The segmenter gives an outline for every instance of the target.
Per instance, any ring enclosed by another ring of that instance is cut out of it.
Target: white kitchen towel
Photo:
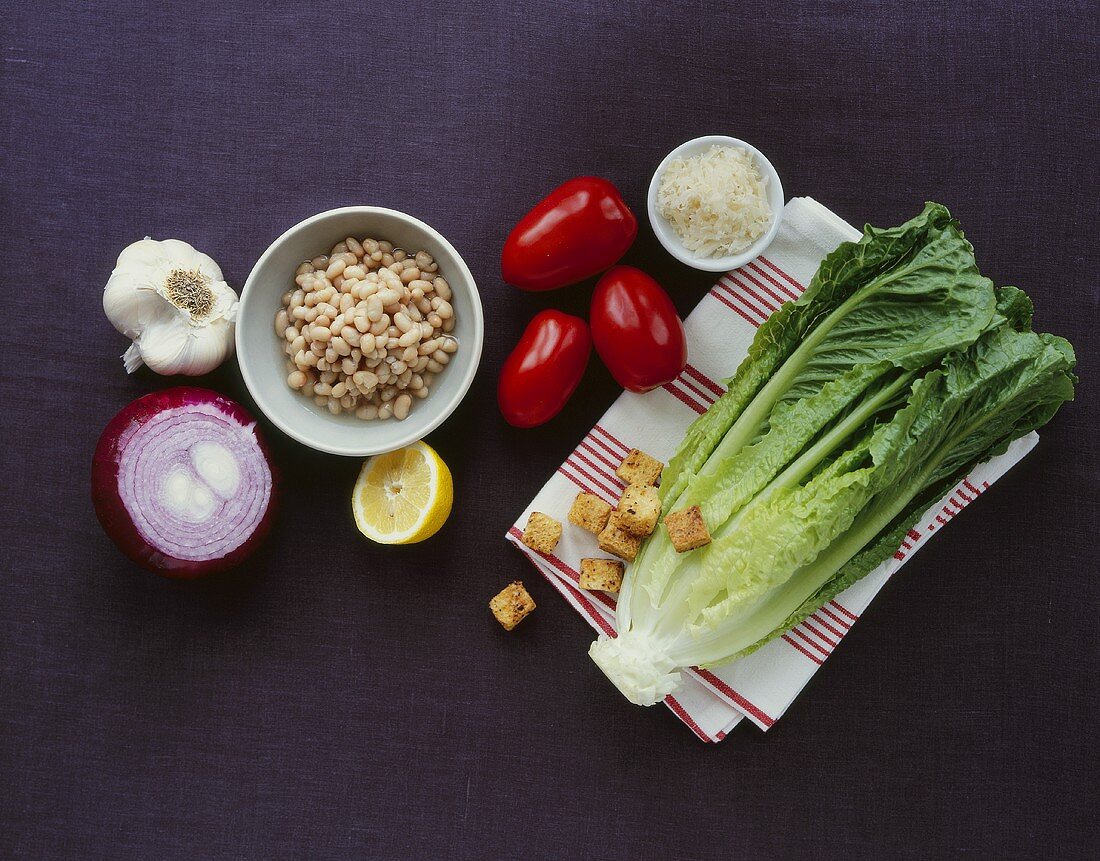
[[[785,206],[780,232],[765,254],[721,277],[686,320],[690,362],[677,380],[644,395],[624,392],[584,438],[518,518],[507,536],[599,633],[614,634],[614,596],[603,592],[586,592],[577,587],[580,558],[598,553],[595,535],[569,525],[566,517],[575,495],[583,489],[615,505],[624,486],[614,471],[630,448],[637,448],[667,463],[689,424],[725,390],[721,382],[735,372],[760,324],[784,302],[798,297],[826,255],[844,241],[859,239],[861,233],[811,198],[795,198]],[[1006,453],[976,467],[969,476],[924,515],[891,558],[789,632],[750,655],[717,669],[689,671],[683,686],[664,702],[703,741],[719,741],[745,717],[766,731],[780,717],[861,614],[881,587],[928,539],[1032,449],[1039,438],[1033,432],[1012,444]],[[565,523],[562,537],[553,554],[538,554],[520,541],[529,513],[538,510]]]

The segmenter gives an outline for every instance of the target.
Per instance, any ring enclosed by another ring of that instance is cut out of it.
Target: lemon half
[[[354,519],[359,530],[372,541],[383,544],[409,544],[425,540],[437,532],[449,517],[453,501],[453,484],[450,470],[434,450],[422,441],[411,446],[370,458],[364,463],[353,490],[352,505]]]

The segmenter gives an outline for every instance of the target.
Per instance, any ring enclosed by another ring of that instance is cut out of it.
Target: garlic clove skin
[[[123,358],[127,372],[131,373],[144,363],[157,373],[199,375],[211,371],[234,352],[233,338],[238,299],[236,294],[223,279],[221,269],[213,259],[179,240],[156,241],[146,237],[124,249],[104,290],[103,303],[105,313],[117,330],[134,341]]]
[[[135,343],[142,361],[154,372],[164,375],[178,374],[196,376],[208,373],[220,365],[233,351],[232,324],[223,320],[217,322],[204,329],[198,329],[185,325],[180,325],[178,319],[165,318],[152,323]]]
[[[160,316],[164,300],[152,285],[138,286],[135,277],[129,273],[116,270],[111,276],[104,289],[103,302],[104,311],[108,319],[120,333],[135,340],[149,324]]]

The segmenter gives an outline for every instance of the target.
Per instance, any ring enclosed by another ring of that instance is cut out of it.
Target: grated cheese
[[[657,198],[658,210],[680,237],[686,249],[701,256],[714,257],[738,253],[748,247],[767,231],[773,217],[767,194],[767,178],[761,174],[752,155],[744,148],[714,145],[708,151],[685,159],[677,158],[670,162],[661,177]]]

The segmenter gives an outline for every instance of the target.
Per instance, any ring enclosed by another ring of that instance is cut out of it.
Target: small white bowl
[[[420,220],[399,211],[373,206],[349,206],[319,213],[290,228],[271,244],[254,266],[242,290],[236,325],[236,349],[244,382],[260,410],[283,432],[309,447],[334,454],[360,457],[391,451],[418,441],[440,425],[457,407],[472,384],[481,356],[484,334],[483,310],[474,278],[458,252],[441,234]],[[302,261],[324,254],[348,236],[386,240],[410,252],[424,250],[432,255],[452,289],[456,323],[454,333],[460,346],[445,369],[436,378],[426,399],[415,399],[406,420],[363,421],[348,413],[335,416],[288,386],[284,342],[274,331],[274,321],[283,293],[294,288],[295,271]]]
[[[653,175],[649,188],[647,206],[650,223],[658,239],[669,253],[684,264],[703,271],[722,272],[741,267],[759,255],[771,244],[780,227],[784,203],[784,195],[780,178],[769,160],[757,149],[744,141],[724,135],[709,135],[690,140],[677,147],[664,158]],[[673,227],[658,211],[657,196],[660,180],[671,159],[692,157],[708,150],[714,145],[740,147],[752,154],[761,173],[766,178],[769,202],[773,213],[772,223],[766,232],[750,246],[738,254],[721,257],[703,257],[688,250]]]

